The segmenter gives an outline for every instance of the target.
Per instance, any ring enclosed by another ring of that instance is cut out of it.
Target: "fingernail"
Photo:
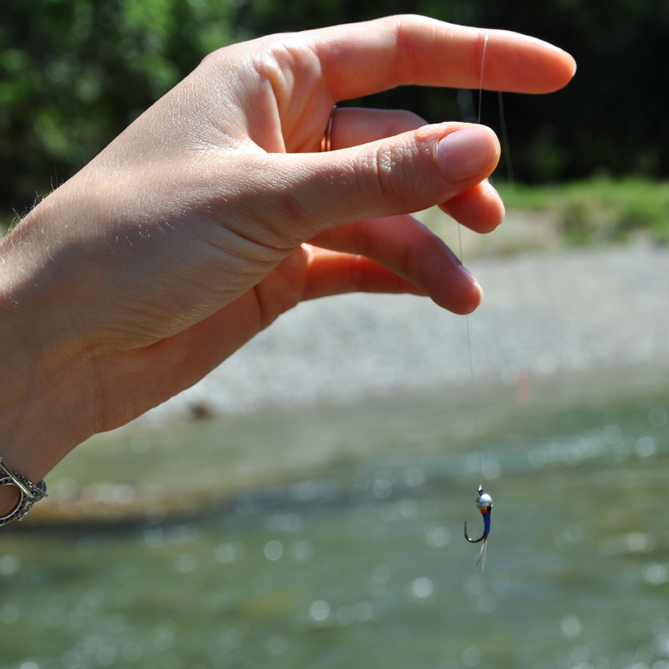
[[[475,176],[487,170],[497,161],[498,157],[499,146],[491,132],[481,127],[475,127],[459,130],[450,134],[439,142],[438,155],[440,167],[445,177],[450,180],[464,180]]]

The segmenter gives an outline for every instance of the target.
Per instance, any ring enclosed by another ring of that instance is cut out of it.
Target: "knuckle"
[[[410,83],[415,81],[424,68],[424,64],[418,56],[414,47],[417,28],[421,27],[422,40],[430,39],[428,35],[435,33],[435,22],[425,17],[409,14],[394,17],[394,28],[396,48],[395,69],[398,81]]]
[[[423,172],[420,168],[420,151],[414,143],[386,141],[382,143],[374,154],[378,189],[383,199],[395,208],[406,202],[407,195],[420,190],[425,180]]]

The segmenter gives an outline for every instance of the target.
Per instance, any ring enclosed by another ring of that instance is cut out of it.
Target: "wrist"
[[[2,457],[0,455],[0,491],[3,495],[2,502],[7,502],[6,508],[0,507],[0,527],[14,520],[21,520],[30,510],[34,504],[47,496],[47,488],[43,479],[35,483],[8,468],[2,461]],[[7,490],[8,486],[12,491]]]
[[[0,455],[8,468],[34,482],[38,481],[75,446],[93,433],[95,404],[91,401],[93,395],[89,359],[72,326],[68,326],[66,308],[59,299],[57,278],[40,255],[43,245],[30,243],[30,253],[24,251],[22,236],[30,233],[30,229],[21,229],[22,225],[0,243],[0,385],[3,389],[3,408],[0,414]]]

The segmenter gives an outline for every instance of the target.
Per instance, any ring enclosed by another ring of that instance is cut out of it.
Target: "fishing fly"
[[[482,536],[477,539],[473,539],[468,536],[467,529],[467,523],[465,520],[464,531],[464,535],[466,540],[471,543],[483,543],[480,549],[474,564],[475,567],[481,566],[482,571],[485,567],[487,548],[487,542],[491,524],[491,520],[492,500],[491,496],[485,493],[481,485],[478,486],[478,496],[476,500],[476,505],[483,517],[484,523],[484,530]]]

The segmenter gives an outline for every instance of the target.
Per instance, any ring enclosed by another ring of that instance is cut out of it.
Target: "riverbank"
[[[471,383],[466,320],[442,310],[425,298],[356,294],[304,303],[285,315],[197,385],[149,413],[143,420],[158,423],[178,417],[208,414],[229,415],[277,408],[355,402],[367,397],[430,392]],[[639,243],[623,246],[571,248],[521,254],[474,258],[468,265],[483,287],[486,295],[480,308],[469,319],[474,374],[477,385],[498,381],[512,384],[522,377],[544,376],[562,372],[585,372],[637,364],[669,365],[669,247]]]

